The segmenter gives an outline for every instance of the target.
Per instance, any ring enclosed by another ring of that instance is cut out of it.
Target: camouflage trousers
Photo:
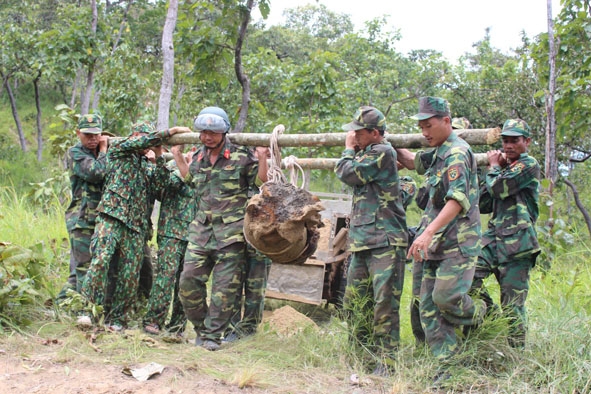
[[[425,333],[421,323],[419,306],[420,304],[420,292],[423,275],[423,266],[422,262],[413,261],[412,266],[412,294],[410,308],[410,318],[411,328],[416,341],[417,345],[422,345],[425,341]]]
[[[347,275],[347,285],[344,296],[343,305],[350,329],[350,337],[377,354],[390,355],[398,347],[400,340],[400,320],[399,313],[401,296],[403,288],[406,247],[390,246],[357,252],[353,252]]]
[[[158,236],[158,250],[155,268],[155,276],[148,304],[148,309],[143,321],[145,325],[153,323],[164,329],[167,316],[172,303],[172,314],[168,326],[173,327],[177,330],[182,330],[186,319],[178,294],[180,276],[183,266],[185,253],[187,248],[187,241],[180,240],[172,237]]]
[[[118,267],[114,287],[113,297],[109,320],[115,324],[126,325],[134,308],[138,292],[138,286],[144,250],[145,238],[144,234],[133,231],[118,220],[108,216],[99,214],[91,244],[92,259],[82,287],[82,294],[95,304],[104,305],[107,298],[109,269],[114,257],[118,259]]]
[[[426,340],[434,356],[443,361],[454,355],[459,350],[455,330],[455,326],[476,324],[482,321],[486,308],[484,302],[478,299],[475,303],[468,294],[473,279],[477,257],[465,257],[461,256],[440,260],[429,260],[423,261],[423,278],[421,288],[421,296],[419,308],[421,321],[425,334]]]
[[[484,280],[493,273],[500,287],[500,298],[502,311],[509,321],[509,344],[514,347],[524,348],[527,329],[527,313],[525,304],[529,289],[530,270],[534,267],[536,256],[530,255],[515,259],[506,263],[499,264],[496,255],[496,243],[493,242],[484,247],[478,260],[472,286],[470,293],[485,302],[489,311],[493,311],[498,309],[484,285]]]
[[[237,297],[234,312],[231,321],[231,329],[239,336],[249,335],[255,333],[258,326],[262,321],[264,306],[265,291],[269,272],[271,265],[271,260],[248,244],[246,245],[246,261],[242,275],[242,281],[243,297]]]
[[[179,295],[186,315],[193,325],[197,335],[204,339],[212,340],[219,343],[230,323],[242,284],[241,280],[245,262],[245,243],[237,242],[218,250],[216,241],[213,235],[204,248],[190,242],[188,244],[182,273],[180,278]],[[209,306],[207,302],[207,284],[211,274],[211,291]]]
[[[70,289],[80,292],[83,281],[91,259],[90,246],[91,240],[94,230],[92,229],[75,229],[69,233],[70,252],[69,271],[70,273],[66,283],[62,288],[57,298],[59,300],[65,299],[67,290]]]

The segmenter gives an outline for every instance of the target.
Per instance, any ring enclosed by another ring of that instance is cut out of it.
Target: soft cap
[[[501,132],[501,136],[519,136],[530,137],[530,128],[524,120],[520,119],[508,119],[504,124]]]
[[[102,130],[102,119],[99,115],[95,114],[88,114],[86,115],[82,115],[79,119],[77,128],[81,133],[90,134],[101,134]]]
[[[362,106],[355,112],[353,121],[349,123],[342,126],[342,130],[348,131],[352,130],[369,129],[371,130],[376,129],[382,131],[386,130],[387,126],[385,117],[382,112],[374,107],[370,106]]]
[[[448,101],[442,98],[438,97],[433,97],[427,96],[419,98],[419,113],[411,117],[416,120],[423,120],[428,119],[434,116],[451,116],[450,107]]]

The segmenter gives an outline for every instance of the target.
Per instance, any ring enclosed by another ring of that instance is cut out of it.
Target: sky
[[[350,15],[357,31],[364,27],[364,22],[388,14],[390,26],[399,29],[402,36],[396,49],[404,54],[413,49],[433,49],[441,52],[449,61],[455,61],[466,52],[474,53],[472,45],[484,38],[486,28],[490,28],[491,45],[507,53],[521,45],[521,32],[525,31],[527,36],[531,38],[540,33],[547,31],[547,0],[541,0],[362,0],[270,0],[271,14],[265,23],[269,25],[282,23],[282,10],[308,4],[324,4],[329,10]],[[560,0],[552,0],[552,13],[554,18],[560,10]]]

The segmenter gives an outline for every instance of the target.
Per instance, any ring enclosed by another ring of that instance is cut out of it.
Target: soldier
[[[165,138],[180,132],[187,132],[191,129],[184,127],[175,127],[166,131],[153,132],[153,125],[146,123],[133,125],[131,136],[113,143],[108,152],[107,176],[102,198],[98,208],[99,215],[92,241],[92,260],[82,288],[82,293],[90,301],[99,305],[104,305],[107,289],[107,280],[110,263],[116,254],[119,264],[114,291],[111,313],[107,327],[113,331],[121,331],[128,323],[137,295],[140,269],[144,255],[145,236],[148,229],[148,191],[155,173],[153,165],[149,163],[145,155],[150,148],[157,156],[157,166],[162,167],[165,163],[160,146]]]
[[[397,167],[397,156],[395,151],[385,139],[386,120],[382,112],[372,106],[361,106],[355,114],[353,121],[343,126],[343,130],[348,131],[345,142],[345,149],[334,171],[340,180],[353,188],[352,210],[350,216],[349,249],[352,254],[347,275],[347,284],[343,302],[351,327],[353,337],[384,359],[392,357],[400,342],[400,326],[399,315],[400,299],[403,288],[405,258],[407,243],[406,215],[403,206]],[[373,318],[371,332],[358,326],[352,317],[354,312],[363,316],[370,314]],[[391,371],[381,360],[372,372],[377,375],[388,376]]]
[[[246,262],[242,274],[242,279],[243,285],[236,300],[235,308],[231,323],[231,332],[224,336],[223,342],[232,342],[255,333],[259,324],[261,323],[263,315],[265,294],[268,276],[271,265],[271,260],[263,254],[247,243],[245,252],[246,254]],[[244,293],[244,298],[240,295]]]
[[[90,242],[94,230],[97,213],[96,209],[101,199],[103,184],[106,172],[106,154],[108,146],[108,135],[102,135],[102,120],[100,116],[95,114],[80,116],[76,132],[79,142],[68,150],[67,157],[67,165],[70,177],[72,197],[70,204],[65,212],[66,225],[70,242],[70,276],[58,296],[58,300],[65,299],[68,288],[79,292],[91,259]]]
[[[159,212],[157,231],[157,238],[158,250],[156,264],[156,273],[153,287],[148,304],[148,310],[143,320],[145,331],[151,334],[159,334],[164,327],[169,308],[172,301],[173,311],[166,328],[180,334],[184,330],[186,319],[178,294],[180,276],[183,266],[188,241],[187,236],[189,225],[195,216],[196,206],[194,189],[183,182],[174,161],[167,164],[168,175],[164,181],[158,193],[157,199],[161,202]],[[171,150],[174,156],[182,155],[182,146],[173,146]]]
[[[408,251],[408,256],[423,263],[423,276],[420,295],[420,316],[427,342],[436,358],[444,362],[459,350],[454,327],[481,321],[486,307],[483,301],[474,302],[468,294],[474,273],[475,265],[480,248],[480,221],[478,201],[477,163],[469,145],[452,130],[449,105],[446,100],[436,97],[422,97],[419,101],[419,113],[414,116],[429,145],[437,148],[428,152],[420,151],[415,154],[405,149],[397,149],[399,160],[406,168],[415,169],[420,174],[426,173],[429,190],[429,199],[415,238]],[[437,383],[449,376],[443,367],[435,378]]]
[[[245,260],[245,241],[243,233],[243,224],[249,189],[260,185],[267,180],[267,159],[268,148],[256,148],[258,160],[250,149],[232,144],[226,135],[231,127],[226,111],[217,107],[207,107],[200,112],[194,123],[195,129],[200,131],[200,139],[203,144],[193,157],[190,167],[183,157],[174,156],[184,181],[196,187],[197,213],[189,228],[188,245],[180,281],[180,298],[187,316],[192,323],[197,334],[195,344],[211,351],[219,349],[222,337],[229,325],[242,284],[241,278]],[[206,286],[211,274],[211,299],[208,307]]]
[[[422,345],[425,341],[425,334],[420,319],[419,305],[420,303],[420,291],[423,274],[423,266],[422,261],[416,260],[413,261],[412,280],[412,293],[410,309],[410,319],[412,331],[416,341],[417,345]],[[423,212],[428,204],[429,194],[428,182],[426,182],[419,188],[416,199],[417,205]],[[472,127],[470,121],[464,117],[457,117],[452,119],[452,129],[469,129]],[[409,227],[412,238],[416,235],[417,226]]]
[[[483,234],[482,248],[477,265],[471,292],[484,300],[490,310],[498,309],[484,286],[484,279],[493,273],[500,286],[501,308],[509,319],[509,345],[524,349],[527,323],[525,303],[528,294],[530,272],[540,251],[535,228],[535,223],[538,217],[540,167],[536,159],[527,154],[528,147],[531,142],[530,129],[526,122],[520,119],[510,119],[505,122],[501,133],[503,152],[496,150],[487,152],[489,167],[480,199],[481,213],[491,213],[487,231]]]

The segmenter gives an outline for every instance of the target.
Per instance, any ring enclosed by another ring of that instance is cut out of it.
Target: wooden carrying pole
[[[326,133],[324,134],[280,134],[277,139],[279,147],[309,147],[320,146],[329,147],[344,146],[346,133]],[[454,130],[458,135],[471,145],[489,145],[498,141],[500,137],[500,128],[489,128],[487,129],[466,129]],[[387,134],[386,139],[396,148],[416,149],[430,147],[422,134]],[[270,146],[270,134],[256,133],[243,133],[237,134],[229,133],[228,137],[232,143],[239,145],[254,146]],[[316,169],[333,170],[338,159],[332,158],[297,158],[296,163],[305,169]],[[190,144],[200,144],[199,133],[186,133],[175,135],[167,139],[167,145]],[[476,152],[475,156],[479,167],[488,165],[488,160],[486,154]],[[164,154],[167,159],[172,159],[172,155]],[[283,161],[281,167],[285,167]]]
[[[343,131],[338,133],[304,134],[280,134],[277,138],[277,142],[280,147],[313,147],[318,146],[333,147],[340,146],[344,147],[346,135]],[[499,140],[500,136],[500,128],[490,128],[488,129],[471,129],[455,130],[458,135],[471,145],[489,145]],[[392,134],[386,133],[386,139],[396,148],[416,149],[430,146],[421,134]],[[265,133],[229,133],[228,137],[232,143],[239,145],[254,146],[270,146],[270,140],[271,134]],[[200,144],[199,133],[186,133],[182,134],[176,134],[168,139],[167,144],[171,145],[186,144]]]

